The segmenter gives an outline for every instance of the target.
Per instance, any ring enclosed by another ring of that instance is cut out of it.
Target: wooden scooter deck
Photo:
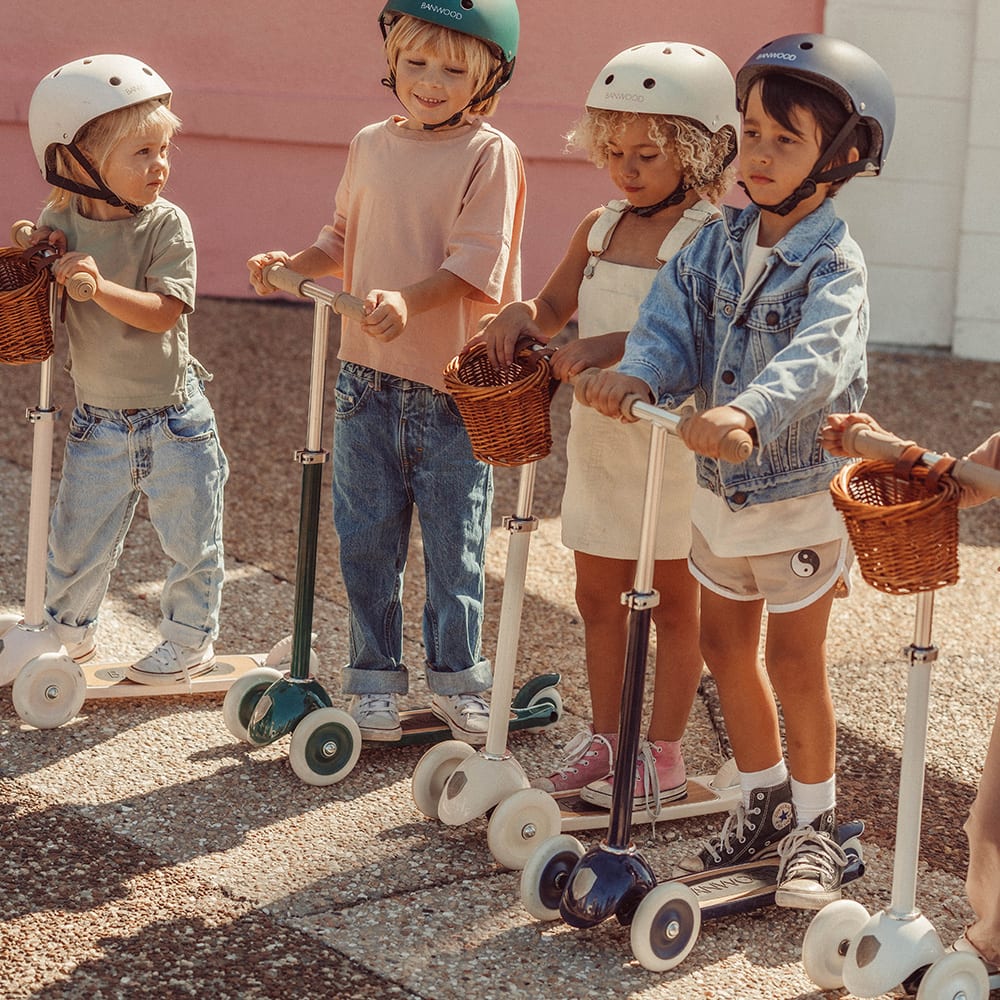
[[[741,796],[739,784],[728,787],[715,787],[716,775],[700,775],[687,778],[687,794],[683,798],[664,804],[659,815],[655,817],[645,809],[635,810],[632,815],[632,824],[669,821],[734,809]],[[552,797],[560,808],[562,833],[598,829],[607,829],[610,825],[610,810],[584,801],[577,792],[555,792]]]
[[[152,685],[139,683],[129,679],[125,672],[130,663],[85,663],[80,666],[86,682],[86,699],[134,698],[159,695],[206,694],[227,691],[236,679],[251,670],[264,666],[265,655],[232,654],[228,655],[216,655],[215,663],[210,671],[195,677],[166,684]]]

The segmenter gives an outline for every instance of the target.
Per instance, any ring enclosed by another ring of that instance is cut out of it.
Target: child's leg
[[[768,679],[759,662],[758,651],[763,600],[737,601],[722,596],[705,587],[701,587],[701,650],[706,664],[715,679],[728,734],[740,772],[748,773],[768,770],[782,760],[782,754],[776,706]]]
[[[453,737],[478,745],[485,742],[489,724],[489,705],[484,695],[493,683],[491,663],[481,655],[485,581],[485,548],[489,532],[493,491],[492,469],[474,458],[465,426],[449,395],[426,388],[406,393],[404,450],[407,460],[407,481],[419,510],[426,576],[426,597],[423,619],[427,685],[432,693],[431,710],[451,727]],[[509,580],[504,585],[517,586],[521,581]]]
[[[52,513],[46,576],[46,602],[48,611],[56,623],[72,626],[86,626],[95,621],[108,587],[111,573],[118,561],[140,495],[133,482],[126,429],[111,419],[77,407],[72,413],[57,496]]]
[[[575,551],[576,579],[576,602],[584,624],[585,654],[594,732],[600,734],[617,734],[626,647],[628,610],[621,602],[621,595],[631,589],[634,577],[634,563],[627,560],[610,559]]]
[[[682,739],[702,674],[702,658],[699,633],[699,586],[689,571],[686,559],[657,561],[654,571],[654,586],[659,594],[659,603],[652,615],[656,631],[656,660],[652,711],[648,731],[650,743],[670,742],[675,743]]]
[[[407,558],[413,503],[400,474],[401,462],[396,437],[401,421],[401,406],[393,386],[380,384],[377,373],[357,365],[344,364],[338,377],[333,458],[333,513],[340,546],[340,566],[350,606],[350,659],[342,674],[343,692],[352,695],[405,693],[408,689],[408,677],[402,661],[402,580]]]
[[[993,963],[1000,963],[1000,709],[998,709],[978,791],[965,826],[970,853],[966,884],[967,893],[977,919],[967,930],[966,935],[983,957]]]
[[[795,611],[770,615],[768,620],[765,658],[768,674],[783,711],[789,769],[793,778],[804,784],[824,783],[835,774],[836,724],[827,678],[825,649],[827,626],[834,595],[832,589],[808,606]]]

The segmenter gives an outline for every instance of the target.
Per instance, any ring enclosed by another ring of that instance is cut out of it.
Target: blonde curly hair
[[[714,134],[692,119],[686,117],[602,109],[588,107],[566,136],[567,148],[582,149],[592,163],[601,168],[607,165],[609,145],[634,121],[647,121],[649,138],[663,153],[674,152],[681,165],[684,183],[712,202],[719,202],[735,181],[735,167],[726,163],[737,140],[730,127],[725,126]]]

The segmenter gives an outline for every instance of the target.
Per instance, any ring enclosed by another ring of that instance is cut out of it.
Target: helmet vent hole
[[[801,43],[800,48],[803,50],[809,50],[813,48],[813,43],[808,41]]]
[[[656,80],[653,78],[646,78],[643,82],[643,87],[648,90],[655,88],[656,84]]]
[[[93,60],[91,59],[84,59],[83,61],[83,65],[89,65],[91,64]]]
[[[110,85],[116,87],[121,85],[121,78],[116,76],[112,76],[109,80]]]
[[[471,10],[474,6],[474,0],[461,0],[461,6],[466,10]]]
[[[692,47],[692,51],[699,56],[704,57],[705,57],[705,53],[704,51],[694,47]]]
[[[153,71],[147,67],[143,67],[142,69],[143,73],[144,73],[149,76],[153,76]]]
[[[614,74],[611,74],[606,77],[604,81],[605,85],[609,85],[613,82],[615,78]]]

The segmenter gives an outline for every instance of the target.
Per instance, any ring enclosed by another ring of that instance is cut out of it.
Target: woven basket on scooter
[[[523,351],[506,370],[498,371],[490,364],[485,345],[479,344],[470,349],[465,355],[454,358],[444,369],[445,386],[454,399],[468,431],[474,455],[479,460],[496,466],[518,466],[539,460],[550,452],[552,443],[549,409],[552,392],[551,363],[546,355]]]
[[[42,362],[52,355],[54,346],[48,299],[49,271],[36,269],[22,259],[23,250],[16,248],[0,248],[0,363],[15,365]]]
[[[907,478],[900,478],[892,462],[865,460],[843,467],[830,484],[833,503],[843,516],[864,580],[878,590],[891,594],[910,594],[934,590],[957,583],[958,578],[958,488],[952,478],[943,474],[930,490],[926,483],[929,470],[923,467],[912,467]]]

